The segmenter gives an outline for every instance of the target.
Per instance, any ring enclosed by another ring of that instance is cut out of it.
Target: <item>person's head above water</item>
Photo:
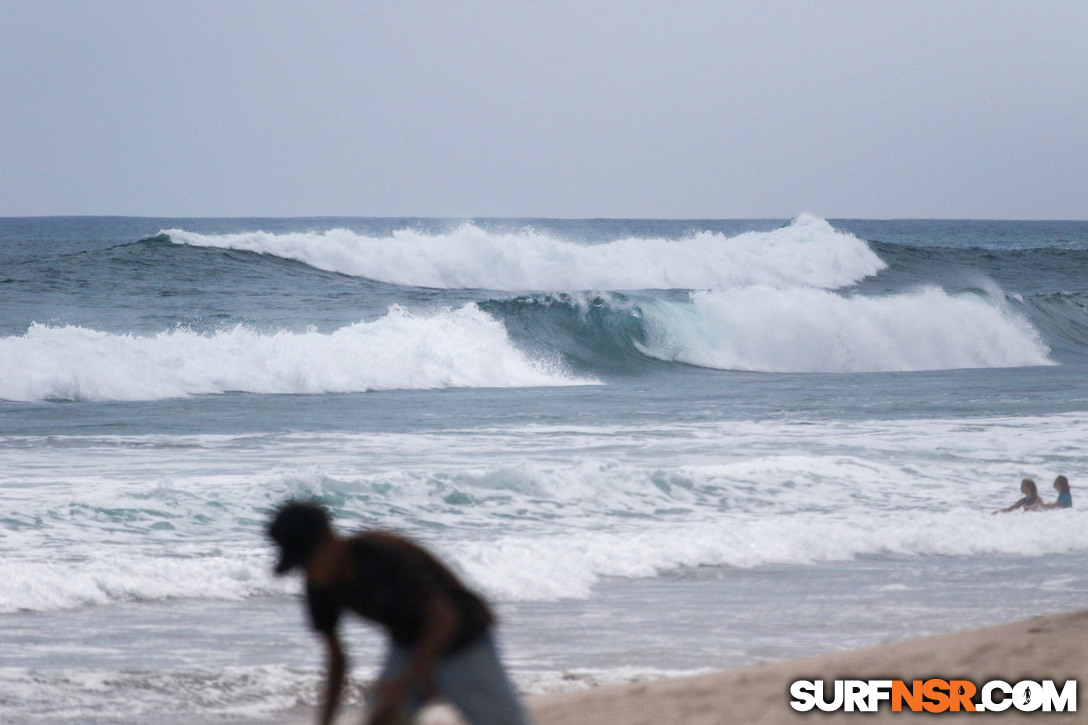
[[[304,567],[317,547],[332,531],[329,518],[325,510],[316,504],[296,501],[288,501],[279,507],[273,520],[267,528],[268,535],[280,548],[280,558],[274,569],[276,575],[283,575],[297,567]]]
[[[1024,478],[1021,483],[1020,491],[1029,497],[1034,497],[1038,495],[1037,487],[1035,481],[1030,478]]]

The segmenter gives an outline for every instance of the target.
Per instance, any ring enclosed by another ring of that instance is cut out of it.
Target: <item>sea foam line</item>
[[[504,601],[550,601],[591,597],[593,587],[606,577],[650,578],[669,571],[705,566],[750,568],[771,565],[807,566],[852,560],[860,556],[964,556],[985,555],[1040,556],[1088,551],[1088,535],[1083,511],[993,516],[989,512],[959,508],[933,512],[874,512],[865,516],[806,513],[778,516],[722,515],[714,519],[622,527],[557,526],[550,532],[489,533],[486,537],[447,539],[428,543],[472,584],[491,598]],[[0,613],[60,610],[133,601],[154,601],[180,597],[234,600],[298,590],[298,581],[274,579],[269,571],[272,552],[251,547],[234,547],[231,557],[199,556],[181,559],[161,551],[72,562],[7,559],[0,563]]]

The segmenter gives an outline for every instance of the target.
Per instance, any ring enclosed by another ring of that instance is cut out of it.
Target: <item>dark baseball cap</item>
[[[306,564],[316,547],[331,531],[331,527],[328,515],[323,508],[313,503],[294,501],[289,501],[279,507],[274,518],[267,528],[267,535],[280,547],[280,557],[274,569],[275,575],[283,575],[295,568]]]

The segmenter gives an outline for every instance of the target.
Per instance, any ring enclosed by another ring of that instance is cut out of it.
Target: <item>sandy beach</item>
[[[1024,680],[1084,681],[1088,676],[1088,610],[1035,618],[1002,625],[891,643],[855,651],[841,652],[701,676],[533,697],[528,701],[537,725],[573,725],[580,722],[616,725],[757,723],[767,725],[807,722],[842,723],[897,723],[935,720],[932,713],[891,712],[886,702],[877,713],[798,713],[790,707],[789,685],[797,679],[967,679],[979,685],[997,679],[1013,683]],[[1012,709],[1002,713],[941,713],[939,722],[972,722],[999,721],[1006,724],[1025,722],[1069,723],[1085,721],[1085,713],[1022,713]]]
[[[999,713],[970,712],[917,713],[892,711],[885,701],[876,712],[798,712],[791,709],[789,687],[795,680],[877,679],[926,680],[931,678],[969,680],[980,687],[993,679],[1008,682],[1054,680],[1060,689],[1067,680],[1088,681],[1088,609],[1077,612],[1031,618],[1011,623],[889,643],[862,649],[833,653],[686,678],[677,678],[527,697],[526,702],[536,725],[723,725],[727,724],[782,725],[797,723],[913,723],[917,722],[964,723],[998,722],[1005,725],[1034,722],[1062,725],[1087,721],[1078,693],[1078,712],[1019,712],[1015,707]],[[422,725],[460,725],[461,721],[446,707],[432,707],[421,718]],[[341,713],[340,723],[359,722],[360,714],[353,710]],[[313,712],[284,721],[293,725],[312,722]]]

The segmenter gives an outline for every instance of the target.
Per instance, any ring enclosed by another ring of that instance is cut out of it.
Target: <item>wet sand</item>
[[[1008,725],[1024,722],[1066,723],[1088,722],[1088,703],[1076,713],[1020,712],[1014,708],[1002,713],[930,713],[892,712],[886,701],[876,713],[851,713],[795,712],[790,705],[789,685],[797,679],[966,679],[980,685],[997,678],[1013,684],[1022,680],[1055,680],[1060,688],[1068,679],[1088,683],[1088,610],[1073,613],[1033,618],[1008,624],[898,642],[852,651],[829,654],[694,677],[532,697],[527,700],[538,725],[572,725],[584,723],[607,725],[660,725],[664,723],[691,725],[742,723],[773,725],[792,723],[914,723],[998,722]]]

